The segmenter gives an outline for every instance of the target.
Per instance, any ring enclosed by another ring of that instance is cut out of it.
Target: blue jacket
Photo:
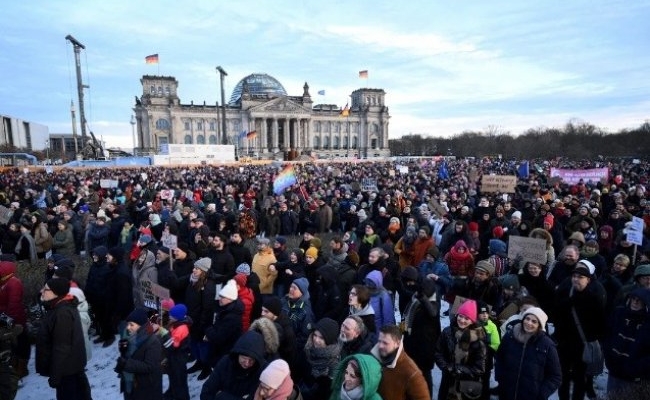
[[[546,400],[558,389],[562,380],[562,376],[558,353],[555,343],[545,332],[541,331],[529,339],[526,344],[522,343],[515,338],[516,332],[522,330],[522,325],[518,324],[503,337],[495,358],[495,378],[499,383],[499,400],[508,400],[524,399],[537,400]]]
[[[383,276],[381,272],[376,270],[370,272],[365,279],[366,286],[370,287],[371,295],[370,304],[375,312],[375,323],[377,331],[383,326],[395,324],[395,314],[393,301],[390,295],[383,286]]]
[[[418,267],[419,273],[422,278],[426,278],[427,275],[432,274],[438,275],[438,279],[436,282],[436,291],[439,299],[443,296],[452,285],[452,278],[447,264],[441,260],[436,260],[432,262],[428,261],[422,261]]]

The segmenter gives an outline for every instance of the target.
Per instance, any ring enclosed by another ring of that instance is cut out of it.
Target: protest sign
[[[172,234],[167,233],[163,233],[161,237],[161,241],[162,245],[172,250],[177,248],[177,236]]]
[[[160,195],[161,199],[165,200],[169,200],[174,198],[174,191],[172,190],[166,189],[160,191]]]
[[[481,182],[481,191],[487,193],[493,193],[497,192],[506,193],[514,193],[517,181],[516,176],[512,175],[483,175]]]
[[[550,173],[550,177],[560,177],[564,183],[573,184],[578,184],[581,180],[586,183],[590,182],[595,183],[609,180],[609,169],[605,167],[606,168],[596,168],[580,170],[581,169],[569,169],[551,168]]]
[[[628,227],[624,229],[624,233],[626,234],[626,238],[628,242],[638,245],[643,245],[643,232],[644,222],[642,218],[637,217],[633,217],[632,224]]]
[[[118,187],[118,180],[108,179],[102,179],[101,178],[100,183],[101,188],[114,188]]]
[[[169,289],[155,283],[151,282],[151,288],[153,295],[159,298],[157,299],[169,299],[170,297],[170,293]]]
[[[508,247],[508,258],[514,260],[518,258],[525,262],[533,262],[545,265],[547,261],[547,257],[546,240],[537,238],[533,238],[518,236],[509,236]]]
[[[10,220],[13,215],[13,211],[3,206],[0,206],[0,223],[5,225],[9,223]]]
[[[372,178],[363,178],[361,182],[361,190],[365,192],[374,192],[372,191],[378,192],[377,184],[376,183],[376,179]]]
[[[158,307],[156,297],[153,291],[153,287],[154,283],[149,280],[141,280],[139,283],[139,287],[142,300],[143,298],[143,303],[145,307],[153,309],[157,309]]]

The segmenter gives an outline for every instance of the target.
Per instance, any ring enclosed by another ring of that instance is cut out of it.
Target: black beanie
[[[70,289],[70,280],[63,278],[53,278],[46,281],[46,286],[50,288],[50,289],[57,297],[61,297],[67,295]]]
[[[271,296],[266,298],[263,302],[263,307],[276,316],[280,315],[282,311],[282,306],[280,298],[276,296]]]
[[[313,330],[320,332],[324,339],[326,344],[329,345],[336,343],[338,339],[339,333],[339,326],[337,322],[330,318],[323,318],[314,325]]]
[[[129,314],[126,320],[128,322],[133,322],[141,326],[146,324],[148,322],[148,318],[147,311],[144,309],[140,308],[136,308]]]
[[[71,280],[73,276],[73,272],[75,272],[68,266],[55,266],[55,269],[54,274],[55,274],[57,278],[63,278],[69,280]]]

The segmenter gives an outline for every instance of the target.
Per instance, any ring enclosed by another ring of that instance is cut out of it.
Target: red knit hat
[[[554,217],[550,214],[546,216],[543,221],[544,224],[548,224],[549,225],[549,229],[553,228],[554,222]]]
[[[495,226],[492,231],[493,237],[498,239],[502,238],[504,234],[504,230],[503,227],[499,226]]]
[[[473,221],[469,223],[468,226],[469,231],[474,232],[478,232],[479,228],[479,226],[477,222]]]

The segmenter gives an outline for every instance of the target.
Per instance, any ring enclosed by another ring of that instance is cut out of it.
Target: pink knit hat
[[[472,323],[476,323],[477,319],[477,305],[475,300],[467,299],[458,309],[457,314],[462,315],[471,320]]]
[[[261,382],[273,389],[276,389],[281,386],[285,379],[289,376],[290,372],[290,368],[286,361],[280,359],[276,359],[269,364],[262,372],[260,376],[260,382]]]

